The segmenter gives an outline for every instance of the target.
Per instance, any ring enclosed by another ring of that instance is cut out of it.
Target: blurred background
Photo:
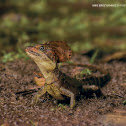
[[[87,51],[98,48],[99,49],[111,52],[118,51],[126,49],[126,7],[92,7],[92,3],[111,3],[122,4],[125,2],[122,0],[112,0],[114,1],[106,0],[102,1],[102,0],[97,1],[93,0],[89,1],[90,0],[66,0],[68,1],[51,0],[0,0],[0,62],[5,62],[12,61],[16,59],[21,58],[27,59],[27,57],[24,50],[27,46],[54,40],[67,41],[71,46],[74,52],[80,52]]]

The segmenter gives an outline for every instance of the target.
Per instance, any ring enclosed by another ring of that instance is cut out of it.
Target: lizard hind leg
[[[32,106],[36,105],[40,97],[46,93],[46,88],[44,87],[42,87],[37,93],[34,97],[31,103]]]
[[[94,91],[99,90],[99,87],[95,85],[84,85],[82,86],[84,90],[93,90]]]
[[[89,92],[93,92],[97,95],[96,96],[100,97],[98,96],[103,96],[103,95],[102,91],[100,87],[96,85],[84,85],[81,87],[85,90],[84,91]]]

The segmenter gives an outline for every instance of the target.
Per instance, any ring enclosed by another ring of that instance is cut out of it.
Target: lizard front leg
[[[46,93],[46,87],[45,86],[41,88],[34,97],[31,104],[32,104],[33,107],[36,103],[37,104],[38,101],[41,96]]]
[[[45,85],[45,80],[44,76],[40,73],[33,72],[35,73],[33,73],[34,75],[34,79],[37,85],[41,87]]]
[[[62,94],[67,96],[70,97],[70,107],[73,108],[74,107],[76,103],[75,98],[75,94],[67,89],[66,89],[62,87],[61,86],[60,90]]]

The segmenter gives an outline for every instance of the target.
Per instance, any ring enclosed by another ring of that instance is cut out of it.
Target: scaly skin
[[[59,100],[64,100],[64,95],[68,97],[70,97],[70,107],[72,108],[74,107],[76,102],[75,101],[77,95],[80,95],[81,92],[83,92],[83,88],[85,88],[85,84],[92,81],[80,80],[75,79],[77,78],[71,78],[60,71],[59,70],[57,64],[58,62],[62,62],[67,60],[71,58],[72,53],[70,47],[64,42],[56,41],[58,42],[53,41],[52,42],[48,42],[44,44],[33,46],[35,47],[27,47],[26,50],[25,50],[29,57],[31,57],[37,65],[39,68],[42,74],[39,74],[35,73],[36,77],[35,78],[37,85],[42,86],[42,87],[35,96],[33,100],[33,104],[36,104],[40,96],[41,96],[47,92],[56,99]],[[99,90],[99,86],[94,86],[98,88]]]

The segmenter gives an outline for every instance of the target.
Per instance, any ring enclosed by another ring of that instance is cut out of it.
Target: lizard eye
[[[44,50],[44,46],[41,46],[40,49],[42,52]]]

